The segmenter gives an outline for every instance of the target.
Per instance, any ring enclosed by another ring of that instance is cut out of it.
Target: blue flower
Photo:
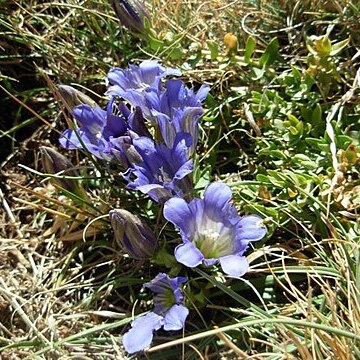
[[[169,75],[181,76],[181,72],[180,70],[169,68],[164,68],[163,66],[159,65],[157,60],[145,60],[138,66],[130,64],[128,69],[114,68],[108,73],[108,78],[111,85],[106,93],[107,95],[114,96],[118,96],[128,101],[134,107],[138,106],[142,109],[144,116],[148,116],[148,109],[145,103],[145,93],[149,91],[162,92],[161,79]]]
[[[179,330],[183,328],[189,311],[183,304],[184,298],[180,285],[188,280],[186,277],[181,277],[171,278],[164,273],[160,273],[149,283],[143,284],[154,293],[154,311],[133,321],[131,325],[132,327],[128,332],[123,335],[122,340],[125,350],[129,353],[133,353],[144,350],[150,346],[153,336],[153,332],[163,327],[167,331]]]
[[[174,196],[184,196],[192,191],[190,180],[186,176],[193,171],[193,165],[192,160],[187,160],[187,152],[192,139],[186,134],[178,134],[174,142],[174,146],[169,148],[163,144],[155,144],[154,141],[147,137],[140,137],[133,140],[133,145],[137,152],[142,158],[142,162],[133,165],[124,176],[129,181],[128,188],[138,190],[148,195],[155,201],[162,203]]]
[[[116,110],[113,98],[108,104],[106,111],[97,106],[93,107],[88,104],[77,105],[73,110],[73,115],[80,125],[77,129],[68,129],[64,131],[59,140],[61,145],[68,149],[80,149],[85,148],[91,153],[97,157],[109,161],[117,161],[127,167],[129,163],[127,152],[132,146],[132,135],[133,128],[142,133],[136,135],[146,135],[146,131],[142,130],[144,126],[141,111],[137,110],[131,112],[124,104],[120,104]],[[114,114],[114,109],[118,114]]]
[[[223,183],[212,183],[206,188],[203,199],[195,199],[188,203],[180,198],[172,198],[165,203],[164,210],[164,217],[179,228],[183,243],[175,248],[175,257],[177,261],[191,268],[202,264],[209,266],[219,262],[224,272],[232,276],[241,276],[248,270],[248,264],[244,253],[248,246],[249,242],[259,240],[265,236],[267,230],[261,223],[261,218],[255,215],[239,216],[234,205],[230,202],[232,195],[231,189]]]
[[[179,80],[168,80],[165,86],[166,88],[164,92],[151,91],[146,92],[145,96],[147,105],[150,109],[151,116],[155,119],[160,129],[163,140],[168,147],[172,147],[177,134],[182,132],[190,134],[192,138],[192,143],[189,156],[194,152],[198,138],[198,121],[203,112],[201,103],[206,97],[210,88],[206,85],[201,86],[197,93],[192,89],[187,88],[185,84]]]

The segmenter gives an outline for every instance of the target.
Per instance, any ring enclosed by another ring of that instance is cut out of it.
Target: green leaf
[[[265,148],[267,149],[261,149],[258,153],[259,156],[262,156],[267,155],[278,159],[285,160],[287,159],[286,155],[280,150],[271,149]]]
[[[300,138],[303,134],[304,129],[304,125],[303,122],[299,122],[295,127],[297,130],[298,135]]]
[[[318,103],[313,111],[312,110],[311,117],[311,123],[316,124],[318,124],[322,122],[322,109],[319,103]]]
[[[207,43],[208,47],[210,51],[210,57],[211,61],[217,60],[216,59],[217,57],[219,52],[218,45],[215,41],[211,40],[208,40]]]
[[[273,38],[270,42],[266,49],[264,53],[261,57],[259,61],[259,64],[263,67],[271,65],[277,59],[279,52],[279,45],[278,40],[277,38]]]
[[[149,36],[149,44],[151,49],[156,51],[160,51],[164,47],[165,43],[162,41],[152,36]]]
[[[305,138],[305,142],[314,148],[318,150],[327,152],[329,150],[329,146],[328,144],[324,142],[324,139],[312,138]]]
[[[269,178],[269,177],[263,174],[257,174],[256,176],[256,180],[262,183],[263,184],[268,184],[270,183]]]
[[[336,136],[336,141],[338,148],[346,149],[352,142],[352,138],[346,135],[342,135],[340,134]]]
[[[169,54],[170,59],[175,60],[180,60],[182,57],[183,51],[182,53],[182,48],[180,47],[176,47],[172,49],[171,50]]]
[[[202,189],[206,187],[210,182],[211,172],[211,166],[209,163],[207,166],[203,167],[199,166],[199,160],[195,158],[195,164],[194,169],[195,169],[193,177],[194,187],[196,189]]]
[[[256,44],[256,43],[255,39],[251,36],[249,36],[246,43],[244,57],[244,62],[246,63],[250,63],[251,57],[254,51]]]
[[[295,136],[298,135],[299,132],[296,127],[292,126],[291,126],[288,128],[291,134]]]
[[[297,117],[291,114],[286,115],[288,116],[289,122],[292,126],[297,126],[299,122],[300,121],[296,118]]]
[[[272,170],[268,170],[269,177],[269,181],[274,185],[281,188],[285,187],[285,183],[286,184],[283,177],[280,176],[276,171]]]
[[[262,78],[264,76],[265,70],[263,67],[262,69],[256,68],[255,67],[253,68],[252,69],[255,75],[255,79],[254,77],[253,80],[258,80]]]
[[[264,215],[277,219],[279,218],[279,214],[277,210],[269,207],[270,206],[265,206],[258,204],[248,204],[244,206],[244,210],[248,213],[255,213],[263,217]]]
[[[348,38],[332,45],[332,50],[330,52],[330,56],[334,56],[341,52],[345,47],[349,44],[350,38]]]
[[[300,164],[304,167],[310,170],[315,170],[317,167],[318,169],[318,164],[310,159],[309,157],[303,154],[295,154],[293,158],[293,161]]]
[[[301,81],[302,77],[300,72],[296,67],[292,66],[291,65],[292,74],[295,79],[299,82]]]

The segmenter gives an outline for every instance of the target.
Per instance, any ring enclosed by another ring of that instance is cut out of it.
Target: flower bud
[[[148,259],[153,257],[157,249],[157,240],[155,236],[148,226],[143,220],[127,211],[122,209],[114,209],[109,212],[110,221],[113,229],[116,241],[122,245],[131,257],[138,259]]]
[[[149,15],[143,3],[143,1],[139,0],[109,0],[121,24],[131,31],[138,33],[144,33],[146,30],[144,26],[144,22],[145,18],[150,19]]]
[[[41,158],[42,164],[45,171],[50,174],[56,174],[61,173],[65,178],[53,178],[52,180],[58,185],[68,191],[79,195],[82,193],[81,188],[77,180],[70,179],[66,179],[65,176],[79,176],[78,172],[75,169],[74,165],[64,156],[55,150],[49,147],[41,146],[40,148]]]
[[[227,33],[224,37],[224,43],[226,48],[226,52],[228,56],[235,55],[237,51],[238,45],[238,41],[236,36],[235,35],[231,33]]]
[[[61,96],[61,98],[66,107],[71,111],[76,105],[84,104],[88,104],[92,107],[96,107],[97,103],[88,96],[80,91],[68,85],[58,85],[58,90]]]

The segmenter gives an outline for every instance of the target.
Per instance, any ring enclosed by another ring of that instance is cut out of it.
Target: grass
[[[11,157],[2,164],[1,205],[4,211],[0,228],[0,351],[3,359],[34,358],[125,359],[119,339],[135,316],[152,309],[149,294],[141,291],[141,285],[166,268],[137,262],[125,256],[114,240],[106,214],[114,207],[124,207],[147,218],[155,227],[160,239],[174,246],[178,235],[157,216],[160,209],[146,198],[125,190],[115,170],[98,161],[95,165],[83,154],[67,154],[78,168],[89,198],[86,202],[57,188],[41,170],[38,152],[39,145],[57,144],[58,133],[49,127],[38,127],[43,117],[58,131],[64,130],[66,113],[49,90],[44,74],[54,83],[74,84],[102,104],[106,73],[113,66],[126,66],[128,62],[154,57],[169,65],[182,68],[185,80],[194,84],[208,83],[212,86],[203,117],[194,180],[199,194],[212,179],[222,180],[233,188],[233,199],[241,214],[258,213],[268,226],[268,236],[247,253],[252,268],[243,279],[232,279],[206,269],[188,270],[192,279],[185,292],[192,309],[184,333],[158,333],[145,358],[156,359],[202,358],[299,359],[360,359],[360,340],[359,194],[360,134],[359,73],[359,7],[355,1],[282,1],[212,2],[151,1],[149,8],[161,47],[138,40],[119,26],[110,7],[105,1],[16,2],[15,3],[1,4],[1,46],[6,54],[0,57],[2,86],[25,105],[19,107],[9,94],[2,100],[7,111],[3,116],[1,141],[7,139],[13,148]],[[223,38],[229,32],[237,36],[237,50],[227,54]],[[332,47],[332,55],[323,56],[327,43],[326,33]],[[30,140],[22,142],[34,130]]]

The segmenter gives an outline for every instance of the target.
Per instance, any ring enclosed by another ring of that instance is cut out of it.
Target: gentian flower
[[[148,108],[145,102],[145,93],[149,91],[162,92],[161,83],[161,79],[169,75],[181,76],[181,71],[180,70],[169,68],[165,68],[159,64],[157,60],[145,60],[138,66],[130,64],[128,69],[114,68],[108,73],[108,78],[111,85],[106,93],[107,95],[114,96],[118,96],[128,101],[134,107],[139,106],[142,110],[145,117],[149,116]]]
[[[206,97],[210,88],[206,85],[202,85],[196,94],[194,89],[189,89],[181,80],[168,80],[165,86],[166,88],[165,92],[148,91],[145,95],[147,105],[150,109],[151,116],[155,119],[159,127],[163,140],[168,147],[172,147],[177,134],[181,132],[190,134],[192,138],[192,144],[188,155],[192,155],[196,147],[198,136],[198,120],[203,113],[203,109],[201,103]]]
[[[124,176],[129,182],[127,188],[138,190],[150,196],[154,201],[162,203],[174,196],[185,196],[192,191],[190,181],[186,176],[193,171],[193,165],[192,160],[187,160],[187,152],[192,140],[188,134],[178,134],[174,142],[174,146],[169,148],[163,144],[155,144],[154,141],[147,137],[140,137],[133,140],[134,147],[141,156],[143,161],[132,166]]]
[[[261,223],[261,218],[255,215],[239,216],[234,205],[230,201],[232,194],[231,189],[223,183],[212,183],[206,188],[203,199],[195,199],[188,203],[183,199],[174,197],[166,202],[164,208],[164,217],[179,228],[183,243],[175,248],[175,257],[177,261],[191,268],[202,264],[209,266],[219,262],[224,272],[232,276],[241,276],[248,270],[248,263],[244,254],[250,242],[259,240],[265,236],[267,230]]]
[[[130,30],[136,33],[144,33],[145,31],[144,22],[145,18],[149,19],[150,17],[142,1],[138,0],[110,0],[110,2],[122,25],[123,25]]]
[[[92,108],[89,104],[76,105],[73,111],[73,115],[80,125],[76,130],[68,129],[64,131],[59,140],[61,145],[68,149],[81,149],[85,147],[88,151],[97,157],[109,161],[117,161],[127,168],[129,163],[127,152],[132,146],[132,139],[131,126],[141,131],[141,124],[144,120],[140,111],[135,111],[131,113],[124,104],[120,104],[117,111],[120,115],[114,115],[114,98],[108,103],[106,111],[97,106]]]
[[[110,221],[115,234],[115,238],[125,249],[130,256],[136,259],[148,259],[153,257],[157,249],[157,240],[155,236],[144,220],[143,220],[127,211],[122,209],[114,209],[109,212]]]
[[[123,335],[122,340],[125,350],[130,353],[141,351],[149,347],[152,341],[153,336],[153,332],[163,327],[167,331],[181,330],[190,311],[183,305],[184,297],[180,287],[181,284],[187,281],[187,277],[182,277],[170,278],[167,274],[160,273],[149,283],[144,284],[144,287],[149,288],[154,294],[154,310],[146,315],[134,320],[131,325],[132,327],[128,332]]]

